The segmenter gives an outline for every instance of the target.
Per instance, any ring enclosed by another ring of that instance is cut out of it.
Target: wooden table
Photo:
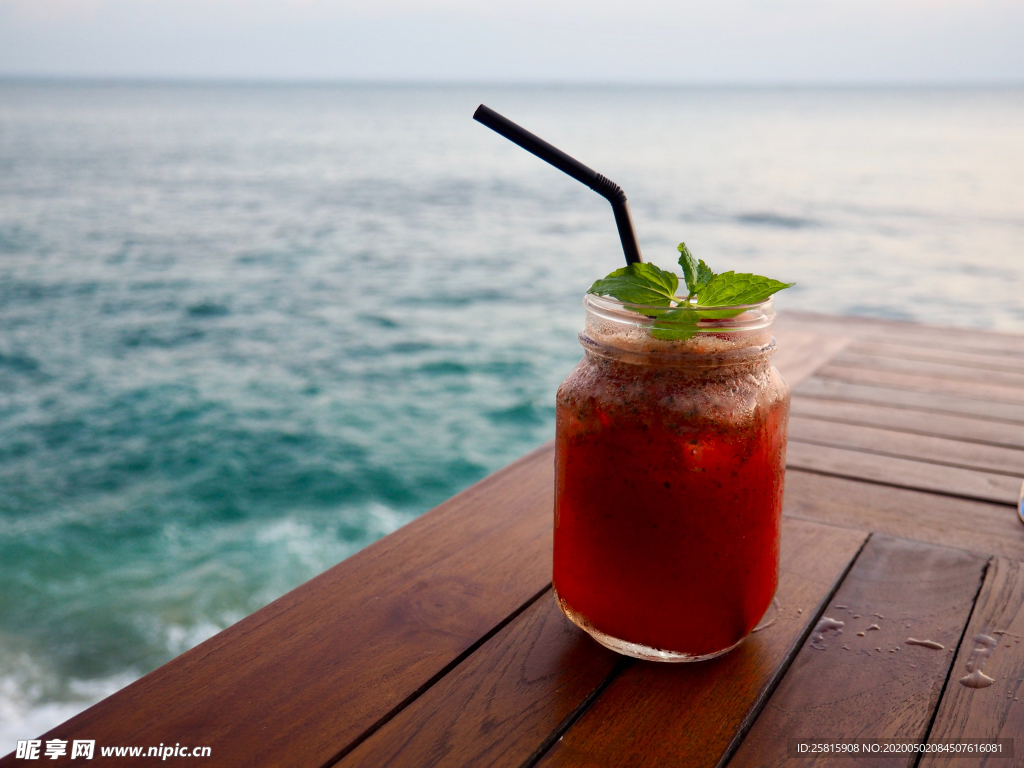
[[[94,740],[99,745],[210,745],[213,756],[193,762],[206,766],[558,766],[766,766],[787,763],[787,738],[906,738],[924,742],[965,737],[1014,737],[1020,758],[989,761],[993,765],[1024,764],[1024,568],[1024,528],[1015,511],[1024,471],[1024,336],[951,330],[892,322],[790,313],[779,317],[777,364],[794,388],[788,455],[781,576],[775,622],[723,658],[697,665],[661,665],[620,658],[590,640],[561,616],[551,594],[552,446],[547,444],[41,737]],[[994,683],[982,689],[963,686],[971,658]],[[899,755],[870,764],[913,765],[918,758]],[[824,617],[844,623],[842,634],[818,624]],[[154,759],[121,757],[110,762],[153,765]],[[997,641],[986,658],[981,635]],[[980,765],[981,758],[960,758],[953,765]],[[927,756],[920,764],[932,767],[945,759]],[[10,754],[0,766],[25,765]]]

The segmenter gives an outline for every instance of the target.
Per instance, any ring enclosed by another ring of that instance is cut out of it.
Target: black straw
[[[481,104],[473,115],[474,119],[594,190],[611,203],[623,250],[627,264],[640,263],[642,259],[625,193],[617,184],[486,106]]]

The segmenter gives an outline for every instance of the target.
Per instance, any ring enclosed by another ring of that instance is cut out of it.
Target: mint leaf
[[[697,282],[698,290],[702,287],[706,285],[715,277],[715,274],[702,259],[698,264]]]
[[[665,271],[650,263],[636,263],[614,271],[604,278],[594,282],[587,293],[610,296],[626,303],[669,307],[675,300],[675,294],[678,287],[678,278],[674,273]]]
[[[698,264],[695,258],[684,243],[679,243],[677,249],[681,254],[678,260],[683,272],[684,280],[690,296],[696,293],[698,286]]]
[[[655,319],[655,324],[651,331],[652,337],[664,340],[685,340],[690,338],[696,333],[697,325],[701,317],[701,313],[689,307],[678,307],[659,312]]]
[[[752,304],[761,302],[780,290],[790,287],[795,283],[787,283],[747,273],[736,273],[731,271],[714,276],[698,293],[697,298],[698,306],[707,307]]]
[[[715,276],[713,272],[703,260],[697,261],[684,243],[679,243],[677,249],[681,254],[678,262],[681,266],[688,291],[688,296],[692,297],[700,292],[702,288]]]

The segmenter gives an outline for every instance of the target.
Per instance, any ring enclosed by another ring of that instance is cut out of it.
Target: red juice
[[[582,335],[587,356],[560,387],[557,401],[554,586],[566,615],[612,649],[632,655],[665,660],[698,660],[729,650],[750,633],[765,614],[777,589],[782,496],[789,390],[768,360],[772,344],[763,334],[723,355],[699,353],[708,340],[689,343],[699,351],[667,357],[643,352],[623,355]]]

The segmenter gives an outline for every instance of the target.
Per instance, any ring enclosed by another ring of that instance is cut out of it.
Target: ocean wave
[[[735,215],[735,221],[740,224],[747,225],[775,227],[787,229],[801,229],[822,226],[822,223],[813,219],[798,216],[767,212],[749,212]]]
[[[35,738],[134,681],[139,675],[126,671],[105,678],[89,679],[67,677],[26,653],[12,653],[0,643],[0,757],[16,749],[17,741]]]

